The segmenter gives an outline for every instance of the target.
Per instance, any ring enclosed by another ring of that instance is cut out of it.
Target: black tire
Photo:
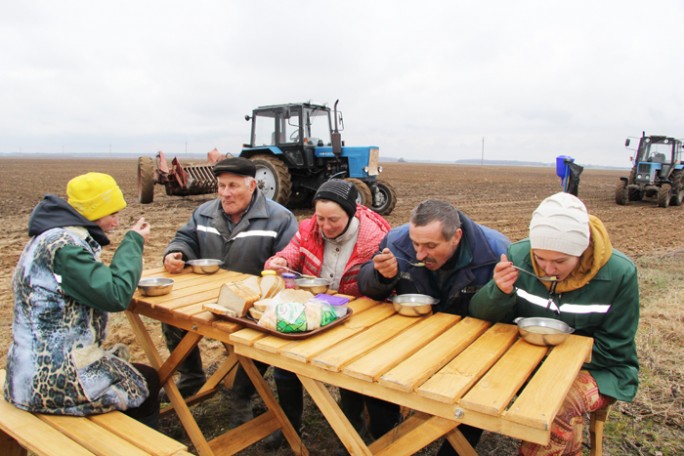
[[[662,184],[658,192],[657,201],[658,199],[658,206],[664,208],[668,208],[671,197],[671,184]]]
[[[684,199],[684,184],[683,180],[684,176],[681,171],[674,171],[671,177],[673,183],[672,192],[670,203],[673,206],[681,206]]]
[[[620,180],[616,186],[615,195],[615,200],[618,205],[626,205],[629,200],[628,195],[628,191],[626,182]]]
[[[138,164],[138,192],[139,202],[142,204],[148,204],[153,202],[154,196],[155,172],[155,163],[151,157],[139,157]]]
[[[267,198],[271,199],[283,205],[288,204],[292,189],[291,178],[287,166],[275,156],[261,154],[255,155],[250,158],[254,163],[257,169],[256,174],[257,185]]]
[[[295,209],[306,209],[312,207],[312,201],[314,194],[310,191],[305,189],[301,189],[303,190],[292,191],[288,203],[288,207]]]
[[[392,185],[388,182],[378,179],[376,183],[379,192],[374,195],[372,209],[380,215],[389,215],[395,207],[397,202],[396,192]]]
[[[353,178],[346,178],[345,181],[352,183],[356,187],[358,194],[357,203],[368,207],[372,207],[372,195],[370,189],[366,183],[359,179]]]
[[[643,191],[638,188],[632,188],[628,190],[628,201],[641,201],[643,198]],[[636,180],[636,166],[631,170],[628,182],[630,184],[634,184]]]

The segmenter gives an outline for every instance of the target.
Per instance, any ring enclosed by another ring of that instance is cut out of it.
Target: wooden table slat
[[[461,316],[443,313],[438,313],[429,319],[421,319],[414,325],[387,343],[370,353],[355,360],[344,368],[344,372],[348,375],[369,381],[377,381],[380,376],[413,354],[425,344],[433,340],[461,320]]]
[[[515,341],[518,337],[517,327],[498,323],[491,327],[480,337],[418,388],[417,392],[420,396],[429,397],[444,402],[454,403],[496,362]]]
[[[520,339],[512,346],[501,359],[459,402],[461,406],[470,410],[474,410],[493,415],[498,415],[507,407],[512,399],[542,360],[548,351],[547,347],[532,345]]]
[[[448,330],[398,365],[380,377],[379,384],[403,391],[412,391],[445,365],[450,360],[464,349],[478,337],[487,330],[491,323],[481,320],[466,317]]]
[[[571,335],[566,341],[551,350],[545,361],[505,414],[506,419],[531,426],[549,430],[552,421],[566,396],[573,381],[592,348],[593,339]]]

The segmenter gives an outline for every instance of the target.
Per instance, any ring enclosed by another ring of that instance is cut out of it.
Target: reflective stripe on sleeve
[[[603,314],[607,313],[610,310],[611,304],[579,304],[565,303],[560,306],[560,312],[578,314],[602,313]],[[545,308],[549,307],[549,298],[545,297],[537,296],[520,289],[516,289],[516,295],[534,305]]]

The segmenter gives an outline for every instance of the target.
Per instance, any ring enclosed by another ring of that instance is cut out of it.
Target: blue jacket
[[[462,226],[463,236],[453,257],[442,267],[440,272],[448,274],[441,289],[438,284],[437,273],[422,267],[414,267],[403,261],[398,261],[399,273],[394,279],[385,279],[374,268],[372,260],[363,265],[358,276],[359,287],[362,294],[376,300],[384,300],[394,292],[398,294],[416,293],[430,295],[440,301],[433,310],[461,315],[467,315],[470,298],[491,279],[494,267],[499,260],[501,254],[505,253],[510,242],[504,235],[492,229],[474,222],[459,211]],[[405,224],[390,231],[378,247],[381,252],[387,246],[396,257],[413,260],[417,257],[409,235],[409,224]]]

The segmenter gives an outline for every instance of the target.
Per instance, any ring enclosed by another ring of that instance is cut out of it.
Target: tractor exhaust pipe
[[[339,157],[341,154],[342,143],[341,139],[341,135],[338,129],[338,118],[337,107],[339,99],[334,103],[333,113],[334,117],[334,129],[331,135],[332,149],[335,156]]]

